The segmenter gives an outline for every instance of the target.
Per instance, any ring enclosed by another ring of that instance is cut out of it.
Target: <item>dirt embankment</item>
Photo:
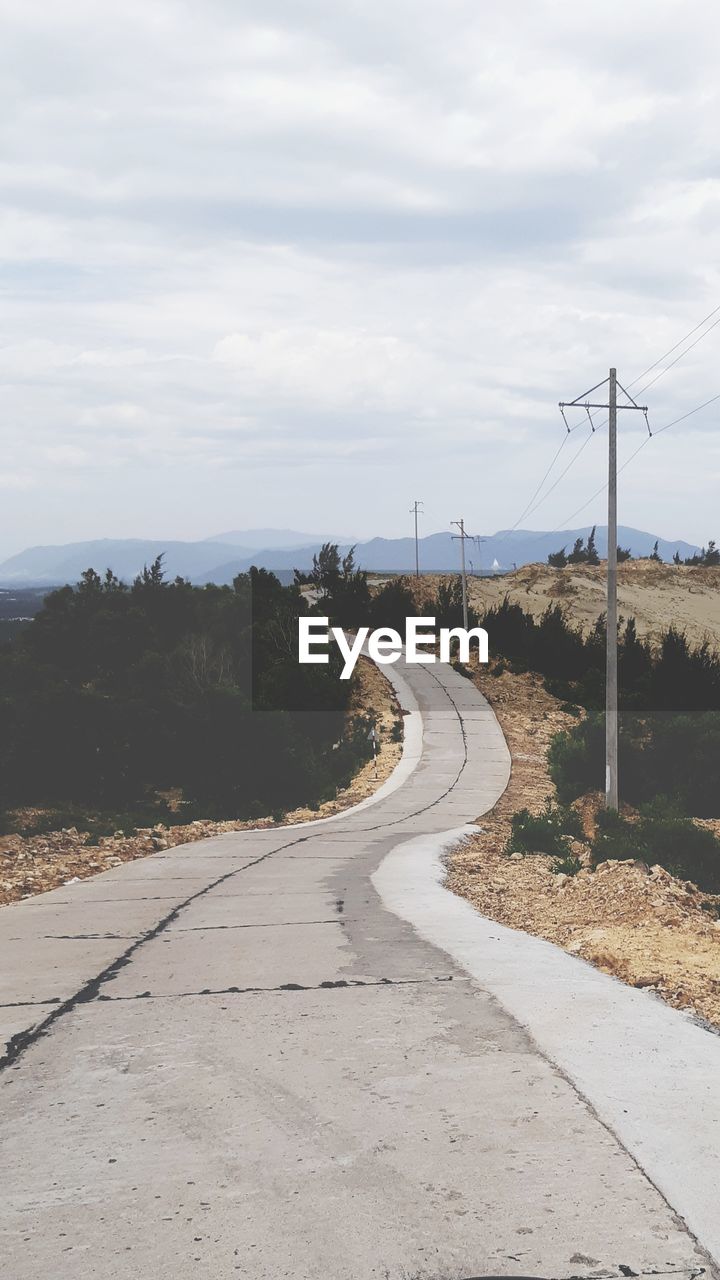
[[[548,855],[505,855],[512,814],[523,808],[538,812],[547,796],[555,797],[545,757],[551,736],[573,723],[573,718],[560,710],[560,703],[545,691],[539,676],[504,674],[496,678],[486,670],[475,673],[475,681],[491,702],[507,739],[513,761],[509,787],[491,812],[477,819],[483,831],[469,839],[450,858],[447,883],[450,889],[469,900],[482,914],[511,927],[548,939],[634,986],[652,988],[673,1006],[691,1010],[720,1027],[720,920],[714,919],[718,902],[689,883],[675,879],[659,867],[648,868],[637,862],[607,862],[593,872],[586,868],[573,876],[557,875],[550,869],[556,858]],[[578,803],[590,823],[597,796]],[[572,850],[587,862],[586,848],[577,843]]]
[[[358,663],[349,713],[351,717],[362,712],[374,716],[378,737],[377,766],[371,760],[361,768],[346,788],[316,809],[302,808],[289,812],[277,824],[271,817],[250,821],[223,821],[201,820],[186,824],[139,829],[101,838],[97,844],[89,844],[89,834],[73,828],[30,836],[12,835],[0,837],[0,907],[95,874],[166,848],[193,842],[226,832],[309,821],[339,813],[373,794],[394,769],[402,754],[402,741],[396,741],[395,728],[402,714],[391,685],[374,664],[364,657]]]
[[[720,646],[720,568],[678,566],[643,560],[622,563],[618,569],[619,611],[623,618],[635,617],[639,635],[655,641],[670,624],[685,631],[692,642],[699,643],[708,638],[714,647]],[[501,603],[505,596],[537,618],[550,605],[558,603],[565,607],[573,622],[588,631],[606,609],[606,566],[571,566],[561,569],[535,563],[498,578],[470,578],[469,583],[470,603],[481,613],[487,608]],[[420,580],[423,597],[428,602],[436,591],[440,580],[451,575],[427,575]]]

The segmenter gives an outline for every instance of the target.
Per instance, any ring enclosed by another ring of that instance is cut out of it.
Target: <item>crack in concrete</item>
[[[33,1000],[10,1002],[0,1004],[0,1009],[24,1008],[29,1007],[40,1007],[50,1005],[58,1005],[61,1001],[61,997],[54,997],[41,1000]]]
[[[268,850],[254,859],[225,873],[177,905],[151,929],[135,939],[129,947],[99,973],[85,983],[79,990],[62,1002],[42,1021],[13,1035],[6,1043],[5,1053],[0,1058],[0,1072],[14,1066],[29,1047],[50,1031],[57,1021],[81,1005],[98,999],[103,985],[115,978],[120,970],[129,964],[136,951],[159,936],[190,905],[222,884],[280,852],[318,836],[332,838],[335,833],[341,834],[340,828],[334,833],[310,831],[277,848]],[[358,830],[358,834],[387,829],[397,826],[432,809],[448,796],[459,780],[468,762],[467,739],[462,714],[450,691],[433,672],[427,672],[443,690],[457,713],[463,741],[463,761],[455,777],[445,791],[431,802],[400,818]],[[164,894],[153,898],[129,900],[168,900]],[[119,902],[123,899],[110,899],[104,901]]]
[[[327,919],[323,920],[291,921],[208,925],[204,926],[192,926],[172,928],[167,931],[171,934],[190,932],[202,932],[216,930],[259,929],[265,929],[289,927],[312,927],[322,925],[342,926],[345,922],[337,919]]]
[[[621,1280],[625,1278],[634,1277],[640,1280],[644,1277],[671,1276],[684,1277],[688,1280],[696,1280],[706,1273],[706,1268],[696,1264],[666,1268],[634,1270],[626,1264],[616,1264],[616,1269],[603,1268],[582,1274],[573,1273],[560,1276],[540,1277],[526,1275],[518,1276],[494,1276],[482,1274],[459,1278],[459,1280]],[[443,1280],[438,1276],[435,1280]],[[418,1275],[417,1280],[422,1280]]]
[[[125,996],[118,996],[99,994],[96,998],[98,1002],[108,1003],[144,1000],[178,999],[213,996],[257,994],[275,994],[361,988],[383,988],[409,986],[458,981],[453,975],[438,975],[427,978],[391,979],[383,978],[370,980],[360,979],[341,979],[325,980],[317,984],[306,985],[290,982],[273,987],[239,987],[234,985],[218,989],[206,988],[195,991],[186,991],[171,993],[154,993],[147,991]]]
[[[0,1058],[0,1071],[15,1066],[24,1052],[39,1039],[47,1034],[57,1021],[80,1005],[92,1002],[98,998],[102,986],[116,977],[122,968],[128,965],[137,950],[160,935],[187,907],[207,894],[213,889],[286,848],[310,839],[312,835],[304,835],[293,840],[278,849],[269,850],[255,859],[220,876],[177,905],[153,927],[135,939],[131,945],[99,973],[89,980],[78,991],[55,1007],[51,1013],[42,1021],[13,1035],[6,1043],[5,1053]]]

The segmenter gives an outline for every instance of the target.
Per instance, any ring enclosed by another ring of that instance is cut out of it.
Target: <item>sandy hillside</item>
[[[624,617],[635,616],[639,635],[656,638],[670,622],[685,630],[691,640],[698,642],[707,637],[714,646],[720,645],[720,569],[669,565],[646,560],[622,563],[618,570],[619,613]],[[591,627],[605,608],[605,568],[604,564],[596,567],[574,566],[556,570],[546,565],[528,565],[502,577],[469,580],[470,602],[480,611],[491,605],[500,603],[506,595],[536,617],[550,604],[561,603],[573,619],[585,628]],[[434,575],[422,578],[424,594],[436,590],[439,576]]]

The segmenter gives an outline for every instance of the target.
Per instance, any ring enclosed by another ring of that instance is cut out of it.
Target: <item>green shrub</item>
[[[603,719],[597,716],[590,716],[568,731],[553,735],[547,754],[550,774],[561,803],[566,804],[589,791],[600,787],[604,774],[605,740]]]
[[[390,736],[391,741],[395,743],[402,742],[404,737],[404,726],[402,717],[398,717],[394,721]]]
[[[555,874],[564,874],[569,876],[573,876],[583,869],[583,862],[576,856],[572,855],[568,855],[562,858],[557,858],[551,865],[551,871]]]
[[[679,813],[701,817],[720,816],[720,790],[716,784],[720,768],[720,713],[711,711],[702,714],[622,714],[619,742],[619,766],[622,799],[638,807],[658,797],[673,797]],[[560,801],[566,804],[589,790],[602,789],[605,761],[604,715],[590,713],[584,721],[553,738],[548,753],[550,772]]]
[[[661,798],[642,808],[639,820],[633,823],[613,811],[603,811],[598,816],[598,830],[591,847],[591,858],[594,865],[607,860],[637,858],[649,864],[658,864],[672,874],[695,883],[703,891],[713,893],[720,892],[720,842],[710,830],[696,825],[689,819],[680,815],[667,798]]]
[[[567,851],[567,839],[583,837],[581,817],[574,810],[554,805],[548,797],[540,814],[531,814],[526,808],[514,814],[511,820],[511,834],[506,847],[506,853],[541,853],[565,855]]]

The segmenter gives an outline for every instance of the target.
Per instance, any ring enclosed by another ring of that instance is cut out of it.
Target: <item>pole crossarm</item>
[[[580,398],[569,402],[557,402],[561,412],[565,409],[571,407],[580,407],[586,409],[594,408],[597,409],[609,409],[609,403],[603,403],[593,402]],[[617,410],[637,410],[646,414],[648,413],[648,406],[639,405],[634,402],[631,404],[617,404]]]

